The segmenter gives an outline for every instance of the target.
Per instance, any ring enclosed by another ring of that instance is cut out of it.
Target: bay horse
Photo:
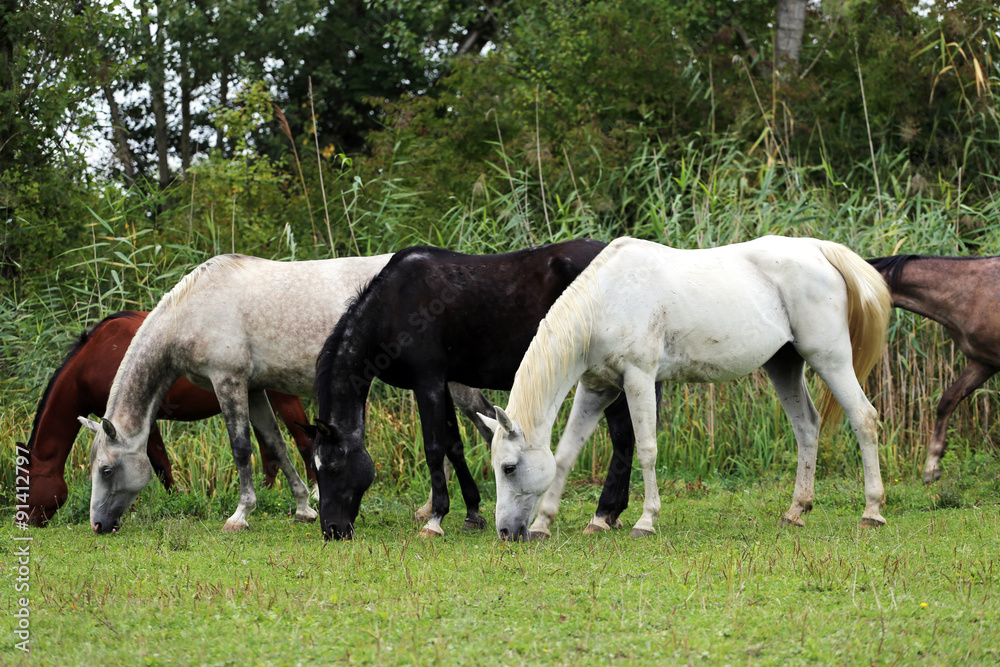
[[[944,391],[936,409],[936,421],[928,448],[924,471],[924,483],[934,482],[941,477],[940,461],[945,452],[948,423],[952,414],[958,405],[1000,370],[1000,314],[996,306],[1000,290],[1000,257],[948,257],[917,255],[897,255],[867,260],[885,277],[891,292],[893,305],[926,317],[943,325],[959,349],[970,361],[955,382]]]
[[[151,425],[167,391],[182,375],[198,386],[215,392],[224,418],[239,478],[240,494],[237,509],[222,527],[226,531],[243,530],[256,503],[250,459],[251,450],[249,432],[251,422],[287,479],[296,503],[295,520],[314,521],[317,513],[309,505],[309,493],[290,461],[265,389],[303,396],[312,391],[316,356],[358,286],[367,283],[388,261],[390,255],[293,262],[279,262],[241,255],[218,255],[195,268],[161,299],[136,333],[114,377],[103,418],[96,422],[81,416],[80,421],[95,434],[90,455],[92,487],[90,521],[97,534],[117,530],[122,513],[132,504],[153,475],[145,449]]]
[[[486,525],[479,513],[480,493],[466,464],[452,404],[445,387],[448,380],[482,388],[509,389],[518,365],[548,307],[607,244],[584,238],[497,255],[468,255],[429,246],[415,246],[400,251],[357,297],[324,344],[317,362],[316,391],[319,415],[315,423],[315,465],[320,496],[321,526],[325,539],[351,537],[363,494],[375,478],[372,460],[365,447],[365,405],[372,381],[377,377],[385,383],[414,391],[419,413],[427,463],[431,473],[431,514],[420,534],[427,536],[444,535],[440,522],[450,509],[443,468],[445,457],[455,468],[466,508],[465,529]],[[591,531],[614,526],[627,501],[633,441],[627,406],[623,400],[606,411],[615,454]]]
[[[643,512],[631,531],[634,537],[652,534],[661,507],[655,471],[657,449],[655,427],[656,401],[651,387],[654,381],[717,382],[743,376],[762,366],[773,384],[794,431],[798,448],[798,466],[791,508],[783,515],[783,522],[804,526],[803,514],[812,509],[820,416],[809,397],[803,373],[806,361],[822,377],[832,395],[823,399],[823,416],[827,421],[844,408],[861,446],[866,504],[861,524],[875,526],[886,523],[880,512],[884,499],[876,442],[877,414],[859,384],[882,354],[891,307],[888,287],[873,267],[843,246],[826,241],[769,236],[748,242],[704,250],[681,250],[627,237],[614,241],[558,299],[540,325],[517,371],[506,411],[496,407],[497,420],[485,420],[493,428],[492,461],[497,484],[496,529],[502,539],[521,540],[543,533],[555,516],[568,471],[593,430],[601,411],[624,392],[628,398],[645,489]],[[562,401],[574,384],[578,386],[567,425],[553,457],[550,446],[552,428]],[[322,472],[316,469],[322,494]]]
[[[148,312],[122,311],[108,316],[91,328],[82,332],[62,363],[51,377],[37,406],[26,449],[29,453],[28,474],[28,524],[42,527],[66,501],[68,492],[64,476],[65,466],[80,427],[77,416],[105,412],[112,380],[132,339]],[[156,418],[177,421],[196,421],[220,414],[219,404],[214,393],[200,389],[182,377],[168,391],[156,414]],[[268,391],[268,399],[294,439],[310,480],[316,481],[312,467],[312,440],[295,424],[307,422],[299,397]],[[167,491],[175,485],[171,466],[157,423],[152,422],[146,452],[155,473]],[[263,446],[260,450],[266,486],[272,486],[278,467]]]

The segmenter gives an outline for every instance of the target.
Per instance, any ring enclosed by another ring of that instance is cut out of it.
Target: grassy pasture
[[[490,528],[484,533],[461,533],[459,505],[445,523],[446,538],[429,540],[418,537],[410,516],[421,495],[368,494],[354,541],[323,543],[316,525],[293,524],[276,504],[291,496],[269,491],[249,530],[236,536],[221,533],[221,511],[204,518],[156,517],[166,495],[151,486],[120,533],[99,539],[78,523],[61,523],[19,534],[31,537],[31,659],[24,659],[7,640],[0,649],[0,661],[11,664],[429,664],[601,664],[611,662],[677,664],[990,664],[999,659],[1000,469],[994,466],[930,490],[914,479],[887,482],[889,526],[875,531],[856,525],[863,505],[860,476],[819,479],[816,506],[805,529],[780,528],[776,522],[790,499],[792,480],[789,474],[742,483],[662,481],[663,511],[656,536],[635,541],[624,531],[586,537],[581,532],[600,490],[590,483],[573,484],[550,542],[504,545]],[[6,523],[0,544],[9,551],[14,530]],[[627,518],[636,519],[642,499],[634,495]],[[12,596],[3,596],[6,617],[14,611]]]
[[[220,525],[235,506],[235,472],[221,420],[161,426],[183,493],[166,494],[154,483],[144,493],[121,533],[98,539],[87,530],[89,439],[81,434],[66,468],[71,497],[49,528],[21,532],[0,520],[1,605],[8,624],[17,610],[15,537],[30,536],[31,660],[14,649],[13,625],[5,625],[0,663],[81,664],[569,663],[750,664],[993,664],[998,658],[997,546],[1000,542],[1000,487],[994,382],[977,391],[953,416],[942,482],[926,488],[918,476],[938,399],[964,364],[939,325],[897,311],[887,352],[866,387],[883,420],[880,450],[889,526],[870,532],[856,526],[863,507],[858,446],[845,424],[825,435],[819,451],[816,508],[801,531],[777,527],[778,518],[790,502],[795,456],[791,430],[763,374],[720,385],[673,385],[664,390],[657,469],[664,503],[656,537],[635,541],[622,532],[587,538],[580,531],[594,507],[610,450],[603,426],[580,455],[553,541],[506,546],[487,533],[459,533],[463,507],[456,492],[443,540],[420,540],[409,517],[428,491],[416,411],[411,395],[378,384],[369,403],[368,446],[379,470],[352,542],[323,544],[317,527],[291,524],[287,488],[260,491],[251,531],[223,536]],[[878,155],[885,190],[877,199],[862,190],[810,185],[809,169],[779,168],[723,145],[692,149],[688,159],[670,165],[644,154],[629,164],[644,180],[622,182],[622,210],[599,214],[585,204],[556,207],[554,192],[571,184],[548,183],[550,206],[537,198],[540,182],[512,174],[509,190],[463,201],[425,237],[407,227],[409,192],[389,190],[381,199],[349,204],[361,251],[370,254],[428,242],[469,252],[498,252],[550,240],[628,234],[690,248],[737,242],[768,233],[822,237],[843,242],[866,257],[908,252],[932,254],[997,253],[1000,198],[964,204],[961,189],[942,182],[932,194],[910,192],[906,167],[892,156]],[[15,442],[26,440],[44,384],[78,331],[117,309],[147,309],[198,262],[237,246],[237,221],[225,228],[193,211],[160,232],[142,226],[142,207],[124,195],[94,213],[92,244],[68,251],[62,268],[29,277],[0,296],[0,458],[12,462]],[[492,475],[484,446],[466,450],[492,518]],[[310,259],[324,256],[325,249],[298,247],[288,230],[274,238],[274,259]],[[0,466],[0,519],[13,514],[14,466]],[[593,200],[581,181],[561,202]],[[635,495],[625,520],[635,522],[642,499]]]

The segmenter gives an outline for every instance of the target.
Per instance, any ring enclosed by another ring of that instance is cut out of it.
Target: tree
[[[778,71],[784,74],[786,70],[790,73],[797,72],[804,30],[807,0],[777,0],[777,26],[775,46],[775,60]]]

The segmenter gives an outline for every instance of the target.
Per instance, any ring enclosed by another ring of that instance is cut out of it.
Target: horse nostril
[[[503,540],[509,540],[510,536],[509,530],[506,528],[502,528],[499,532],[500,538]]]
[[[100,532],[101,524],[99,523],[94,523],[93,526],[95,533],[99,533]]]

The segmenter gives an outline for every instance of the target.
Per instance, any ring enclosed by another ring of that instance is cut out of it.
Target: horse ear
[[[117,439],[117,434],[116,429],[112,422],[107,419],[102,417],[100,422],[107,437],[113,440]]]
[[[336,428],[322,421],[317,420],[315,423],[315,428],[318,433],[323,435],[328,438],[333,438]]]
[[[519,436],[523,435],[520,428],[506,413],[503,409],[496,405],[495,408],[499,425],[509,434],[513,436]]]
[[[100,424],[85,417],[79,415],[78,420],[82,425],[95,434],[99,433],[100,428]]]
[[[309,439],[315,440],[317,433],[317,428],[310,424],[306,424],[295,422],[295,424]]]
[[[480,419],[494,436],[499,426],[498,421],[482,413],[476,413]]]
[[[569,281],[573,280],[581,273],[583,269],[577,265],[571,258],[563,256],[556,256],[549,259],[549,268],[557,275]]]

